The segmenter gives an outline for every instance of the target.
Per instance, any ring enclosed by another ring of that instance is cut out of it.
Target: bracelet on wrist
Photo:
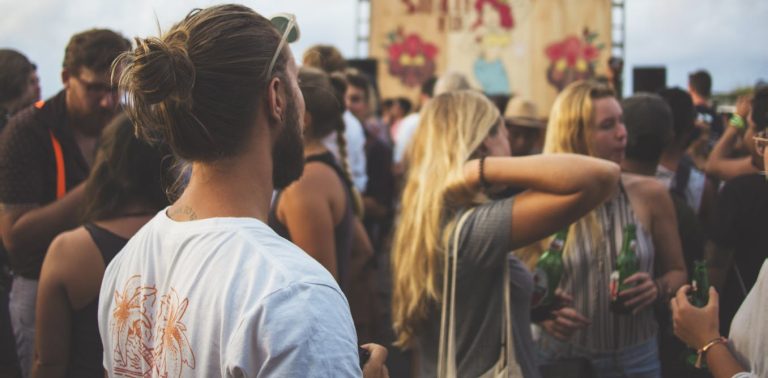
[[[487,189],[491,186],[489,182],[487,181],[485,177],[484,168],[486,156],[484,156],[480,158],[479,163],[479,179],[480,185],[482,189]]]
[[[743,131],[746,127],[746,123],[743,117],[737,114],[733,114],[729,121],[729,125],[739,130]]]
[[[729,341],[724,337],[720,336],[714,339],[713,339],[708,342],[701,348],[697,350],[697,357],[695,365],[696,368],[701,368],[702,360],[709,349],[714,346],[718,344],[725,344]]]

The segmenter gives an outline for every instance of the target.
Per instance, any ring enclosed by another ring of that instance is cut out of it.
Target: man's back
[[[164,210],[145,226],[113,261],[105,273],[99,301],[99,326],[104,346],[104,366],[110,374],[142,375],[150,371],[157,375],[190,376],[360,376],[354,328],[346,300],[330,274],[299,248],[279,237],[264,224],[254,218],[214,218],[185,222],[176,222],[168,218]]]

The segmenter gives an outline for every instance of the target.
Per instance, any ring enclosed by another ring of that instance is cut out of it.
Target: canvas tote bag
[[[474,209],[470,209],[461,216],[454,231],[452,244],[447,251],[444,267],[444,277],[442,299],[441,328],[438,355],[438,363],[437,370],[438,378],[457,378],[457,370],[455,356],[455,305],[457,268],[459,237],[464,224]],[[504,314],[502,321],[501,350],[497,362],[488,370],[478,378],[522,378],[523,376],[519,366],[516,362],[514,346],[512,340],[510,301],[508,269],[505,263],[504,274],[504,285],[503,296]]]

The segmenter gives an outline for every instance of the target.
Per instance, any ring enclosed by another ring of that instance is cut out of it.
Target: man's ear
[[[63,68],[61,74],[61,78],[63,85],[65,89],[69,89],[69,80],[71,76],[71,75],[70,71],[66,68]]]
[[[270,121],[282,123],[286,109],[287,101],[285,94],[285,85],[279,77],[274,77],[270,82],[267,91],[267,112]]]

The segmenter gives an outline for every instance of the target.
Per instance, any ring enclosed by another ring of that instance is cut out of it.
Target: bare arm
[[[84,183],[79,185],[60,199],[42,207],[36,207],[5,205],[0,218],[0,228],[2,232],[2,241],[8,251],[13,266],[21,271],[36,270],[42,263],[46,250],[53,239],[60,233],[79,226],[78,217],[84,198]]]
[[[32,376],[36,378],[45,377],[65,377],[69,359],[71,331],[71,307],[64,282],[66,274],[60,268],[67,263],[61,259],[62,249],[67,246],[61,237],[54,240],[43,264],[38,288],[35,318],[35,355]]]
[[[690,304],[685,294],[690,290],[690,285],[685,285],[678,290],[676,295],[671,302],[675,335],[688,345],[698,350],[704,346],[710,341],[719,337],[719,295],[713,287],[710,288],[708,304],[702,308],[698,308]],[[744,367],[738,362],[725,345],[720,344],[710,348],[706,354],[706,360],[709,370],[715,378],[730,378],[737,373],[745,371]]]
[[[718,246],[715,242],[708,240],[705,245],[705,260],[707,261],[708,273],[710,285],[714,286],[719,290],[723,290],[723,288],[725,283],[733,261],[733,249]]]
[[[731,157],[734,150],[733,146],[738,138],[744,136],[739,130],[734,127],[728,127],[721,138],[717,143],[711,153],[707,161],[706,168],[707,174],[726,181],[742,175],[748,174],[757,173],[758,169],[753,166],[751,156],[735,158]]]
[[[660,274],[657,280],[663,292],[659,293],[665,301],[673,295],[687,280],[687,274],[682,249],[682,245],[678,231],[677,218],[674,205],[670,195],[666,188],[657,189],[652,197],[653,215],[651,231]]]
[[[484,176],[489,183],[528,188],[529,190],[516,196],[512,212],[512,226],[513,230],[510,234],[510,249],[515,249],[531,243],[551,234],[582,217],[605,200],[617,189],[620,170],[619,166],[609,161],[573,154],[553,154],[523,157],[488,157],[485,162]],[[465,166],[465,177],[470,185],[479,186],[479,160],[471,160]]]
[[[335,244],[333,215],[328,198],[320,188],[327,188],[327,183],[307,166],[301,179],[290,186],[283,193],[279,205],[279,214],[289,231],[292,242],[310,255],[322,265],[338,280]]]

